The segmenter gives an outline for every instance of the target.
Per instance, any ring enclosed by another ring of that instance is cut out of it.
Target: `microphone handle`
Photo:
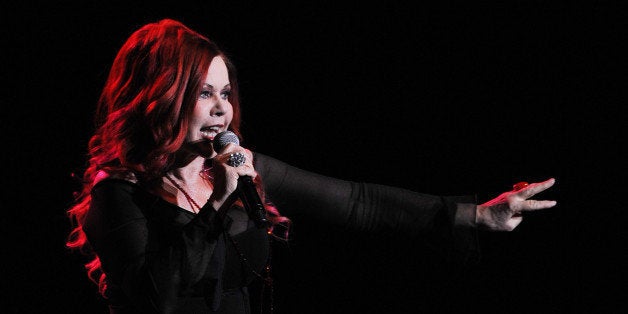
[[[255,184],[250,176],[241,176],[238,180],[238,188],[240,192],[240,197],[249,215],[255,224],[259,228],[267,228],[270,224],[266,216],[266,211],[257,191]]]

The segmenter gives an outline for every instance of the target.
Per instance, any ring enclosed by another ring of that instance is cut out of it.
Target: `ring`
[[[228,165],[234,167],[238,167],[242,165],[246,162],[246,158],[245,155],[239,152],[237,152],[229,155],[227,162]]]
[[[529,184],[528,182],[522,181],[523,182],[519,182],[513,185],[513,189],[514,191],[518,191],[528,186]]]

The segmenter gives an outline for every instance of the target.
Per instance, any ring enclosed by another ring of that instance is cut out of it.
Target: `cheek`
[[[205,109],[201,106],[197,105],[194,110],[192,115],[190,116],[189,121],[189,125],[191,126],[200,123],[206,114],[206,113]]]
[[[199,129],[203,121],[205,115],[206,109],[201,105],[197,104],[194,109],[193,113],[192,114],[189,118],[188,125],[188,130],[186,136],[187,139],[190,140],[196,135],[194,131],[195,130]]]
[[[233,106],[229,103],[227,104],[226,104],[224,108],[223,107],[225,121],[227,125],[230,125],[233,119]]]

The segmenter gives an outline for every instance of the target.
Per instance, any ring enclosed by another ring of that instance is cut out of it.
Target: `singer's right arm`
[[[252,152],[234,143],[228,143],[221,148],[220,152],[212,158],[212,169],[214,181],[214,188],[212,194],[207,201],[223,215],[230,207],[238,195],[234,193],[238,187],[238,178],[245,176],[253,178],[257,175],[252,163],[253,157]],[[229,156],[234,153],[241,153],[245,155],[245,163],[237,167],[228,165]]]

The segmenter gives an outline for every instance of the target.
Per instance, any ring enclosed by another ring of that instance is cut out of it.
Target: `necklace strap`
[[[176,181],[167,174],[165,177],[181,192],[182,192],[190,204],[194,213],[198,213],[200,211],[201,207],[187,192],[187,191],[180,186]]]

